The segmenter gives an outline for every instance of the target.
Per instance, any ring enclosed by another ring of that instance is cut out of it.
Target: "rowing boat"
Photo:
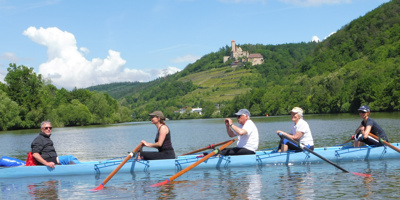
[[[295,152],[291,151],[282,153],[279,153],[273,150],[258,150],[255,155],[227,156],[223,156],[219,155],[211,157],[197,166],[196,169],[207,168],[213,168],[217,169],[233,167],[250,166],[263,166],[274,165],[297,164],[325,163],[321,159],[307,152]],[[0,178],[15,178],[22,177],[45,176],[79,175],[88,174],[109,174],[122,162],[122,158],[102,161],[80,162],[80,164],[70,165],[57,165],[54,169],[44,166],[29,166],[7,167],[0,167]],[[354,148],[354,147],[345,146],[343,147],[333,147],[315,148],[313,151],[333,162],[374,160],[391,159],[400,159],[400,154],[387,146],[375,147],[367,146]],[[202,158],[204,154],[195,154],[191,155],[179,156],[175,159],[157,160],[144,160],[130,159],[119,171],[119,173],[146,172],[165,170],[172,170],[179,171],[189,166]],[[391,143],[394,147],[399,147],[400,143]]]

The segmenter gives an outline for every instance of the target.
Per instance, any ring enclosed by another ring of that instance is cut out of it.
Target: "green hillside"
[[[222,57],[230,54],[230,47],[226,46],[215,52],[208,54],[178,73],[146,83],[140,84],[145,90],[135,89],[139,85],[119,85],[117,90],[110,84],[110,88],[96,91],[122,91],[108,94],[119,100],[121,104],[130,107],[133,111],[136,119],[147,119],[147,114],[154,110],[162,110],[171,119],[187,118],[231,116],[235,111],[241,108],[248,108],[253,115],[264,115],[268,113],[272,115],[286,114],[294,106],[300,106],[308,113],[328,113],[353,112],[362,104],[367,104],[375,111],[398,111],[400,107],[400,85],[399,81],[400,65],[400,0],[393,0],[344,26],[334,34],[320,43],[307,43],[272,45],[254,44],[238,44],[243,50],[252,53],[260,53],[264,58],[264,64],[252,66],[250,62],[238,67],[230,67],[231,60],[224,65]],[[203,116],[187,113],[182,115],[173,113],[183,107],[203,107]],[[221,112],[216,112],[216,104]]]
[[[241,87],[240,83],[247,79],[251,79],[253,75],[254,76],[251,70],[243,69],[239,69],[235,70],[230,66],[226,67],[218,68],[196,73],[177,79],[184,82],[191,81],[199,87],[195,90],[187,94],[186,96],[191,97],[198,97],[211,102],[216,103],[223,101],[232,100],[234,96],[250,91],[250,87]]]

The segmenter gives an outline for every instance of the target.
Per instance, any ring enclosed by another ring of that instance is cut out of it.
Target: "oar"
[[[180,155],[182,156],[192,154],[203,151],[209,149],[213,149],[213,148],[227,143],[231,141],[232,140],[229,140],[215,144],[211,144],[208,146],[194,151]]]
[[[354,134],[350,139],[339,145],[334,145],[337,146],[342,146],[348,143],[352,140],[354,140]]]
[[[237,138],[231,140],[222,146],[218,149],[218,148],[213,151],[206,156],[187,167],[176,174],[165,180],[166,181],[161,182],[151,185],[151,187],[155,187],[167,184],[169,183],[178,177],[184,174],[185,173],[198,165],[212,156],[218,153],[219,153],[220,150],[222,150],[233,143],[233,142],[237,140]]]
[[[316,153],[310,149],[306,147],[302,144],[298,144],[300,143],[292,139],[281,133],[279,133],[279,136],[283,136],[284,137],[290,141],[295,144],[303,150],[305,150],[311,153],[316,156],[332,165],[341,170],[344,172],[349,173],[360,176],[368,177],[372,176],[370,174],[366,174],[360,173],[350,172],[335,164],[329,160]]]
[[[103,189],[105,184],[121,169],[124,164],[140,150],[143,145],[141,142],[131,153],[129,153],[127,157],[118,165],[116,169],[113,170],[101,184],[97,187],[91,190],[92,191],[96,191],[101,190]]]
[[[388,142],[387,142],[381,138],[380,138],[375,135],[371,133],[369,133],[369,137],[370,136],[379,141],[382,143],[383,143],[391,148],[396,151],[400,153],[400,149],[397,148]]]

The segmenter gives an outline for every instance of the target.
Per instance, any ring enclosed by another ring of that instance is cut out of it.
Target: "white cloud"
[[[180,71],[181,71],[181,69],[171,66],[170,66],[165,69],[155,69],[151,70],[152,74],[155,74],[158,78],[160,77],[164,77],[168,75],[174,74]]]
[[[80,50],[82,53],[87,54],[91,51],[89,49],[85,47],[81,47]]]
[[[325,36],[324,40],[331,36],[332,35],[336,33],[337,32],[334,32],[330,33],[326,38]]]
[[[177,72],[181,71],[181,70],[175,67],[169,66],[164,72],[169,75],[171,74],[175,74]]]
[[[6,52],[1,55],[1,59],[9,61],[13,63],[17,63],[19,60],[19,58],[14,53],[8,52]]]
[[[317,43],[321,41],[317,36],[313,36],[311,40],[311,42],[317,42]]]
[[[5,81],[4,80],[7,73],[7,71],[0,69],[0,82],[5,83]]]
[[[192,63],[201,58],[201,56],[197,56],[186,54],[188,55],[186,55],[182,57],[178,56],[178,57],[172,60],[172,62],[179,63]]]
[[[321,41],[318,36],[313,36],[311,40],[311,42],[321,42]],[[331,36],[332,35],[336,33],[337,32],[333,32],[331,33],[327,36],[324,38],[324,40]]]
[[[148,81],[152,78],[151,74],[140,70],[130,69],[125,67],[126,61],[122,59],[119,52],[109,49],[107,58],[103,59],[99,58],[95,58],[90,61],[85,58],[81,52],[85,53],[90,51],[87,48],[83,47],[78,50],[77,43],[74,35],[66,31],[62,31],[56,27],[42,28],[30,27],[22,33],[33,41],[47,47],[47,55],[48,59],[46,63],[42,63],[39,67],[39,74],[42,74],[44,78],[50,77],[53,84],[58,87],[63,87],[67,89],[71,89],[75,87],[79,88],[83,88],[95,85],[116,82],[121,82],[128,81],[132,82],[137,81]]]
[[[287,4],[292,4],[302,6],[319,6],[325,4],[330,5],[334,4],[351,3],[352,0],[279,0]]]

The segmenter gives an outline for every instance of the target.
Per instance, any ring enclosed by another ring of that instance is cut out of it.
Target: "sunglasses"
[[[52,130],[52,127],[44,127],[45,130]]]

